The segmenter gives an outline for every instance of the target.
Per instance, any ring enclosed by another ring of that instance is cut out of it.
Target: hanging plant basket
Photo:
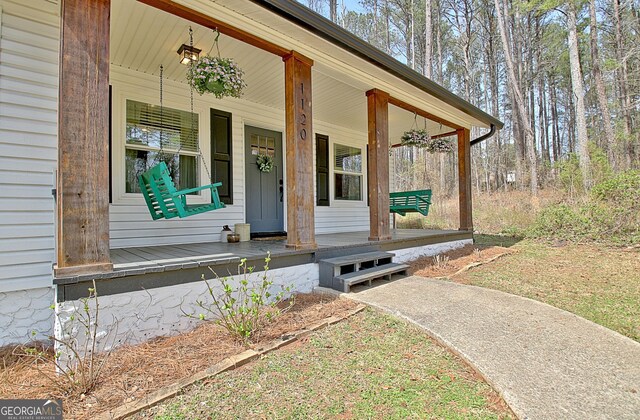
[[[427,147],[431,139],[431,137],[428,132],[424,129],[412,129],[407,131],[402,135],[401,140],[401,144],[404,146]]]
[[[454,143],[452,139],[445,137],[439,138],[431,138],[427,145],[425,146],[427,150],[431,153],[450,153],[454,151]]]
[[[205,93],[211,93],[219,99],[225,97],[234,97],[239,98],[242,94],[243,89],[247,86],[243,78],[244,71],[230,58],[213,57],[208,55],[200,58],[193,63],[188,73],[188,80],[193,89],[201,95]]]
[[[264,173],[269,173],[272,171],[273,167],[273,159],[270,155],[259,154],[256,159],[256,163],[258,167],[259,170]]]

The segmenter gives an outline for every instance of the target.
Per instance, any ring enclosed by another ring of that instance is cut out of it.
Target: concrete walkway
[[[539,302],[493,290],[414,276],[348,295],[347,296],[406,318],[422,327],[433,337],[468,361],[502,396],[520,419],[640,419],[640,344],[619,334],[570,313]]]

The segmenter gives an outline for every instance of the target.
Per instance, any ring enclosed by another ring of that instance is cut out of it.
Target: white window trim
[[[330,173],[330,177],[329,181],[330,185],[330,207],[339,208],[367,207],[367,197],[368,193],[367,188],[367,165],[368,165],[365,145],[357,143],[348,139],[340,139],[338,134],[333,135],[329,134],[329,155],[330,160],[329,165]],[[362,156],[362,173],[359,175],[362,177],[361,192],[361,200],[339,200],[335,198],[335,173],[342,173],[351,174],[348,172],[340,171],[336,171],[335,164],[335,144],[347,146],[360,149]],[[334,140],[333,137],[338,137],[338,140]],[[314,160],[314,171],[315,169],[315,158]]]
[[[112,197],[112,205],[145,205],[142,194],[138,193],[127,193],[125,185],[125,160],[126,138],[126,100],[133,100],[150,104],[159,105],[159,98],[155,95],[124,85],[113,83],[112,88]],[[198,116],[199,143],[202,154],[198,170],[199,185],[207,185],[211,183],[207,177],[203,162],[205,158],[210,169],[210,155],[209,132],[210,128],[209,115],[209,107],[204,107],[199,104],[194,103],[194,111]],[[177,97],[165,91],[163,101],[163,106],[189,111],[188,98],[184,97]],[[186,197],[189,204],[205,204],[210,202],[210,195],[206,192],[201,192],[197,195],[190,195]],[[198,152],[184,152],[184,154],[198,156]],[[136,144],[135,149],[145,149]]]

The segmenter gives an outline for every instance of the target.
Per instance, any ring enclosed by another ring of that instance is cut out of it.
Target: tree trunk
[[[443,58],[441,36],[442,38],[441,29],[441,8],[440,10],[441,5],[439,0],[436,0],[436,9],[437,13],[436,18],[436,34],[437,60],[436,64],[437,76],[437,82],[441,84],[443,83]]]
[[[432,44],[432,33],[431,10],[431,0],[425,0],[425,49],[424,70],[424,74],[427,78],[431,79]]]
[[[410,32],[411,40],[410,38],[411,58],[411,69],[415,69],[416,65],[415,64],[415,23],[414,4],[414,0],[411,0],[409,18],[410,16]]]
[[[330,14],[330,18],[332,22],[336,23],[337,21],[337,0],[329,0]]]
[[[525,142],[531,167],[530,168],[530,174],[531,178],[530,183],[531,192],[534,196],[538,194],[537,173],[537,165],[534,146],[534,137],[531,128],[530,122],[525,110],[524,100],[516,76],[513,62],[509,48],[509,44],[499,2],[499,0],[494,0],[495,4],[499,30],[503,46],[508,78],[518,112],[518,114],[525,136]]]
[[[559,145],[560,139],[558,110],[557,95],[555,83],[551,78],[550,85],[550,91],[551,113],[551,117],[553,121],[552,130],[553,161],[554,163],[558,162],[560,147]]]
[[[599,112],[602,117],[602,123],[604,127],[604,140],[601,144],[607,153],[608,160],[613,166],[614,162],[613,146],[615,139],[609,111],[604,82],[602,76],[599,63],[599,59],[596,10],[595,0],[590,0],[589,4],[590,20],[590,26],[592,69],[599,107]]]
[[[573,95],[575,99],[575,107],[577,130],[577,153],[585,190],[589,190],[591,183],[591,167],[588,149],[588,142],[586,116],[586,111],[584,101],[584,92],[582,74],[579,58],[579,50],[577,32],[577,21],[575,5],[570,1],[566,8],[567,20],[569,55]]]
[[[618,84],[620,92],[620,97],[622,112],[624,119],[624,126],[625,141],[629,141],[629,137],[632,131],[632,124],[630,112],[630,103],[627,86],[627,70],[626,61],[624,58],[622,31],[620,8],[620,0],[612,0],[613,5],[615,28],[615,53],[618,66]]]

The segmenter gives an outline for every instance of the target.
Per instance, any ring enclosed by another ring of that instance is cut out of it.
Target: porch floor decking
[[[399,245],[405,242],[431,238],[437,243],[456,239],[450,239],[451,235],[460,235],[461,231],[445,230],[418,230],[404,229],[392,231],[392,239],[385,241],[369,241],[369,232],[353,232],[316,235],[318,250],[295,250],[286,248],[286,240],[254,240],[237,243],[226,243],[218,242],[124,248],[111,250],[111,256],[115,271],[158,266],[170,267],[174,265],[180,265],[184,268],[237,261],[243,258],[253,259],[266,257],[269,251],[273,257],[288,255],[306,254],[325,251],[335,248],[350,248],[354,246],[374,246],[382,243]],[[398,246],[402,248],[407,246]]]
[[[81,275],[53,278],[58,291],[58,301],[70,300],[85,296],[87,287],[95,280],[104,295],[185,283],[199,280],[203,272],[202,268],[209,267],[221,275],[237,272],[237,266],[242,258],[246,258],[248,266],[262,267],[266,254],[271,253],[270,269],[290,267],[317,262],[322,259],[351,254],[375,251],[392,251],[400,249],[423,246],[459,240],[472,239],[472,233],[467,231],[402,229],[404,230],[392,230],[392,239],[384,241],[369,241],[369,232],[354,232],[316,235],[317,249],[297,250],[286,248],[286,240],[252,240],[247,242],[233,243],[217,242],[111,249],[111,258],[114,265],[113,271],[104,273],[90,273]]]

